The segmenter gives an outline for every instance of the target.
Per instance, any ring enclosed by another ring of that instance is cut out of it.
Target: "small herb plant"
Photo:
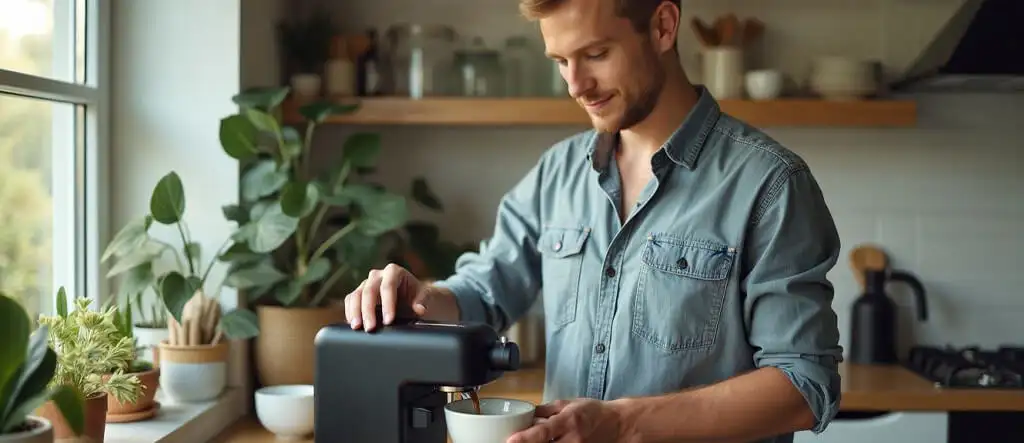
[[[38,322],[49,329],[49,344],[57,354],[56,374],[50,382],[51,387],[72,386],[86,398],[92,398],[104,394],[112,396],[122,403],[134,403],[142,393],[141,381],[137,377],[126,373],[132,361],[134,353],[133,339],[120,335],[115,320],[116,310],[112,307],[97,313],[88,309],[92,300],[84,298],[74,299],[74,310],[69,312],[66,291],[62,286],[58,291],[56,316],[41,315]],[[102,376],[110,373],[110,378],[104,380]]]

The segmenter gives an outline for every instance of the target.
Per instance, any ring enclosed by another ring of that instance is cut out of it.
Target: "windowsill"
[[[223,394],[215,400],[202,403],[173,403],[168,401],[161,391],[157,392],[156,399],[161,405],[155,417],[143,421],[128,423],[107,423],[105,431],[105,443],[187,443],[209,441],[245,414],[245,400],[243,390],[236,388],[227,388]]]

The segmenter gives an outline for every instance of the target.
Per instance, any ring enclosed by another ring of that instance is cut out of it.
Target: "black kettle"
[[[917,311],[917,316],[920,321],[926,321],[928,313],[924,287],[919,280],[909,273],[888,269],[870,269],[865,272],[865,291],[853,305],[851,324],[852,329],[849,358],[852,363],[863,364],[894,364],[899,362],[896,349],[897,325],[897,307],[885,290],[886,284],[890,281],[899,281],[908,284],[914,293]]]

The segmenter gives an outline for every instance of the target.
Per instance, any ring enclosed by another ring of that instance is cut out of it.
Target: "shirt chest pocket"
[[[641,256],[641,270],[636,289],[633,295],[631,327],[632,334],[659,350],[670,353],[711,348],[714,344],[722,314],[730,274],[735,256],[735,249],[715,241],[653,234],[648,237]]]
[[[557,329],[575,321],[578,307],[579,290],[585,246],[590,234],[590,228],[572,228],[548,227],[541,235],[537,245],[542,258],[542,289],[546,317],[550,326]]]

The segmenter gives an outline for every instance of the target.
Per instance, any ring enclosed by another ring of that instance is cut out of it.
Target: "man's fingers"
[[[398,301],[398,289],[403,277],[401,270],[396,264],[388,264],[381,273],[380,297],[383,317],[383,324],[389,325],[394,319]]]
[[[558,400],[553,402],[537,406],[535,412],[535,417],[547,418],[559,413],[571,402],[564,400]]]
[[[360,314],[361,298],[362,289],[365,285],[365,279],[357,288],[345,297],[345,311],[347,320],[353,329],[359,328],[361,324]]]
[[[375,269],[370,271],[369,275],[362,290],[361,302],[363,329],[370,332],[376,325],[378,320],[376,317],[376,307],[380,299],[379,294],[379,290],[381,282],[381,271]]]
[[[517,433],[508,438],[506,443],[547,443],[558,439],[562,434],[554,425],[551,420],[546,420]]]

